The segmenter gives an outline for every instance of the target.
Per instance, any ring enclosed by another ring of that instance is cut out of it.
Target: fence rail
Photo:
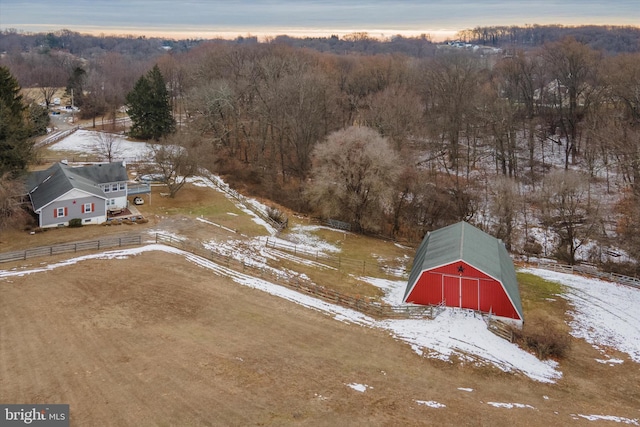
[[[512,343],[514,340],[514,336],[513,331],[511,326],[506,323],[499,320],[493,318],[489,316],[487,322],[487,329],[491,332],[500,337]]]
[[[251,200],[234,190],[211,174],[208,170],[202,169],[201,171],[217,188],[238,201],[246,208],[253,212],[253,213],[276,229],[279,232],[286,228],[288,221],[286,220],[282,223],[277,221],[270,217],[268,213],[251,202]]]
[[[55,143],[79,130],[79,126],[76,126],[67,130],[54,132],[47,136],[39,142],[35,144],[37,148],[38,147],[43,147]]]
[[[437,306],[393,306],[365,297],[351,295],[330,289],[299,277],[285,277],[270,270],[266,269],[237,260],[230,256],[218,253],[213,250],[208,250],[172,236],[165,235],[157,233],[156,238],[156,243],[166,244],[186,251],[237,271],[257,277],[264,278],[302,293],[308,294],[325,301],[356,310],[377,319],[435,318],[441,311],[443,307]]]
[[[627,276],[615,273],[609,273],[600,271],[596,268],[591,266],[577,265],[566,265],[541,261],[537,263],[537,267],[543,269],[571,274],[579,274],[598,278],[626,285],[635,287],[640,289],[640,280],[639,278]]]
[[[92,250],[98,250],[117,247],[136,245],[142,244],[142,235],[132,236],[112,237],[90,241],[83,241],[42,247],[32,248],[24,250],[4,253],[0,253],[0,263],[23,260],[37,257],[50,256],[81,251]]]
[[[291,253],[297,256],[302,256],[335,269],[340,270],[347,268],[353,271],[357,271],[364,275],[368,273],[373,274],[379,273],[380,269],[377,263],[360,259],[347,258],[339,256],[332,255],[318,251],[314,251],[302,248],[292,243],[290,244],[277,240],[267,238],[265,242],[266,247]]]

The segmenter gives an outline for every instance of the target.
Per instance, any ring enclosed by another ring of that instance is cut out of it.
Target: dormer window
[[[109,185],[105,185],[103,189],[104,192],[106,193],[110,192],[110,187]]]
[[[118,191],[118,185],[119,184],[116,183],[112,184],[112,191]]]

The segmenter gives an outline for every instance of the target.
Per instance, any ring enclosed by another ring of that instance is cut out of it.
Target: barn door
[[[446,306],[455,307],[460,307],[460,278],[455,276],[443,276],[444,296],[444,301]]]
[[[479,280],[474,278],[469,278],[461,277],[461,307],[470,309],[475,310],[479,310]]]

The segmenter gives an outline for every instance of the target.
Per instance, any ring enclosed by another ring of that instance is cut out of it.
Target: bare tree
[[[594,87],[596,66],[600,56],[597,52],[571,38],[566,38],[561,41],[545,45],[542,51],[542,57],[550,78],[551,82],[547,87],[546,94],[547,101],[552,107],[548,112],[559,129],[560,137],[565,140],[565,169],[568,169],[570,157],[573,163],[578,152],[581,139],[581,121],[585,111],[589,108],[591,91]],[[563,142],[557,140],[553,142]]]
[[[477,110],[476,99],[477,99],[480,77],[478,61],[469,54],[461,52],[444,54],[428,65],[425,71],[425,92],[429,117],[428,125],[431,131],[433,141],[438,141],[447,154],[448,163],[442,164],[453,172],[457,176],[459,175],[462,153],[460,146],[465,137],[469,138],[471,128],[475,123],[475,117]]]
[[[153,145],[151,150],[154,163],[162,176],[164,182],[169,190],[169,195],[172,199],[186,183],[189,178],[197,174],[202,160],[200,157],[201,151],[200,139],[196,134],[180,133],[176,133],[162,139],[159,143]]]
[[[493,203],[491,203],[490,208],[492,215],[495,219],[494,234],[497,238],[502,239],[507,249],[511,251],[512,243],[516,240],[514,235],[516,231],[516,219],[519,202],[519,194],[517,185],[514,181],[504,177],[499,177],[492,187]]]
[[[122,140],[116,134],[105,132],[97,132],[94,137],[95,142],[99,153],[110,163],[115,159],[122,155],[124,150],[121,146]]]
[[[314,165],[312,171],[312,179],[307,188],[311,204],[327,216],[336,216],[352,223],[357,231],[370,230],[379,230],[381,219],[385,210],[390,210],[392,197],[395,190],[395,183],[401,171],[401,166],[398,157],[385,138],[381,137],[374,129],[351,127],[330,134],[325,142],[319,144],[314,152]]]
[[[540,217],[541,223],[554,231],[558,238],[558,245],[556,251],[557,257],[573,265],[576,261],[576,253],[578,249],[597,236],[601,228],[601,221],[598,203],[594,200],[589,200],[587,177],[580,173],[569,170],[552,172],[545,177],[543,188],[540,192],[538,202],[541,208]]]
[[[387,137],[394,143],[396,150],[400,151],[406,144],[411,137],[415,137],[421,127],[421,123],[423,120],[424,108],[421,100],[419,96],[413,89],[403,85],[394,85],[374,94],[371,98],[371,104],[369,109],[364,111],[364,115],[369,126],[378,130],[383,136]]]
[[[24,183],[19,179],[15,179],[11,177],[11,173],[7,172],[0,177],[0,231],[23,224],[28,217],[22,208],[20,203],[19,196],[25,193],[24,188]]]

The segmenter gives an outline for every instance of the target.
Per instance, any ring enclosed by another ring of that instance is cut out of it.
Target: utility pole
[[[71,104],[72,120],[72,124],[74,124],[74,90],[75,89],[71,88]]]

